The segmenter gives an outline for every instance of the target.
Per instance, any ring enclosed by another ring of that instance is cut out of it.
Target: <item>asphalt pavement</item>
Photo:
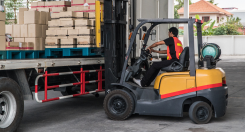
[[[222,57],[223,61],[218,63],[218,67],[223,68],[226,73],[227,80],[227,84],[229,88],[229,101],[226,116],[219,118],[213,118],[209,124],[199,125],[194,124],[189,118],[187,114],[180,118],[173,117],[151,116],[132,115],[130,118],[124,121],[115,121],[108,119],[103,110],[103,103],[104,95],[102,94],[97,98],[92,95],[87,95],[74,98],[50,102],[41,104],[34,101],[25,101],[25,110],[23,119],[17,131],[18,132],[244,132],[245,130],[245,65],[245,57],[240,56],[236,57]],[[60,92],[50,91],[48,97],[52,97],[61,96]],[[43,92],[38,95],[43,98]]]

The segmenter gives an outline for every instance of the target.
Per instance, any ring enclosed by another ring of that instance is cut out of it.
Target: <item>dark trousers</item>
[[[147,72],[146,71],[146,75],[142,78],[141,82],[141,86],[144,87],[146,87],[150,85],[154,80],[158,74],[161,68],[166,67],[170,65],[175,61],[178,61],[178,59],[173,59],[171,60],[164,60],[160,62],[154,62]]]

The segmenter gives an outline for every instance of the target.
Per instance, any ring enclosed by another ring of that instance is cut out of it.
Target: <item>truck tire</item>
[[[109,119],[116,120],[124,120],[131,116],[132,112],[133,114],[134,108],[135,106],[133,96],[132,98],[131,94],[126,91],[118,89],[116,90],[114,90],[107,95],[106,96],[104,100],[103,106],[105,111],[105,112],[109,118]]]
[[[7,132],[11,132],[16,131],[22,119],[24,110],[24,102],[21,91],[20,87],[16,82],[9,78],[3,77],[1,77],[0,80],[0,131]]]
[[[194,102],[191,106],[189,110],[189,116],[192,121],[197,124],[207,124],[210,120],[212,116],[212,107],[211,109],[210,105],[205,102],[201,101],[196,101],[198,102]]]

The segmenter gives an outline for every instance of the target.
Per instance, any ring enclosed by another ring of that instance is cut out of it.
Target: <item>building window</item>
[[[210,19],[210,17],[208,16],[203,16],[202,19],[204,22],[208,22]]]
[[[217,17],[217,23],[219,23],[219,17]]]

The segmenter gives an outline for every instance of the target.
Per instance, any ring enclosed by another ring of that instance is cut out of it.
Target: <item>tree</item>
[[[243,27],[240,21],[242,20],[240,18],[231,16],[232,17],[227,17],[227,21],[225,23],[218,25],[220,26],[216,28],[214,34],[215,35],[240,35],[243,33],[238,32],[238,29]]]
[[[207,1],[217,6],[219,4],[217,3],[214,4],[214,0],[211,0]]]
[[[20,7],[24,7],[23,2],[23,0],[5,0],[4,3],[6,9],[5,13],[6,11],[6,22],[4,23],[9,24],[10,24],[12,23],[7,20],[12,19],[16,20],[14,22],[16,25],[17,21],[17,16],[16,12],[18,11]]]
[[[212,19],[208,21],[203,23],[201,27],[202,31],[202,35],[204,36],[213,35],[215,31],[214,26],[214,25],[216,21],[213,21],[212,23]],[[195,24],[194,26],[195,30],[195,35],[197,35],[197,31],[196,33],[197,28]],[[200,19],[199,15],[195,15],[195,18],[200,20]],[[209,25],[207,24],[210,24],[210,26],[209,26],[205,29],[204,30],[205,26]]]
[[[178,10],[184,6],[184,0],[175,0],[179,3],[176,5],[175,4],[174,11],[174,18],[177,19],[179,18]],[[193,4],[192,3],[191,0],[189,0],[189,5]]]

